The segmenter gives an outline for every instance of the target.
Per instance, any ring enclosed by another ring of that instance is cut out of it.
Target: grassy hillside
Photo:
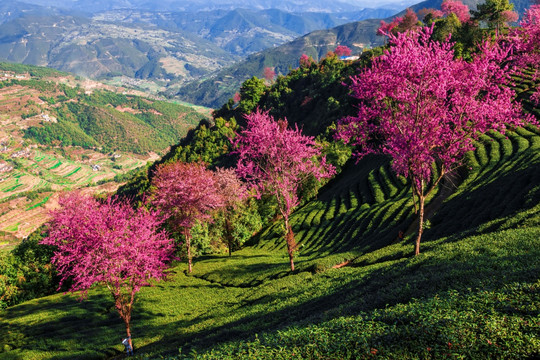
[[[204,359],[243,358],[313,359],[322,358],[452,358],[521,358],[538,356],[540,345],[537,334],[539,291],[540,245],[540,134],[535,127],[509,133],[508,138],[492,133],[482,139],[476,152],[468,156],[469,169],[456,190],[446,193],[444,183],[439,192],[446,197],[425,233],[421,256],[411,257],[413,247],[409,227],[413,220],[409,190],[403,180],[391,176],[386,158],[367,158],[357,165],[351,165],[312,202],[297,211],[293,218],[298,238],[303,245],[297,259],[297,272],[289,273],[279,221],[253,239],[251,246],[228,257],[221,254],[196,259],[193,275],[186,275],[183,263],[172,268],[169,280],[141,291],[134,311],[133,330],[136,352],[143,358],[159,357]],[[120,356],[123,327],[107,294],[101,289],[91,292],[88,300],[80,303],[73,297],[61,294],[35,300],[9,308],[0,315],[0,347],[4,359],[102,358]],[[405,239],[398,239],[398,230],[405,230]],[[438,206],[434,198],[430,206]]]

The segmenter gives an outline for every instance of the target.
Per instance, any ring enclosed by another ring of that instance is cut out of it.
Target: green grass
[[[65,177],[66,177],[66,178],[71,176],[75,174],[76,173],[81,170],[81,167],[80,166],[76,168],[69,173],[63,176]]]
[[[19,221],[18,223],[14,224],[3,229],[3,231],[12,232],[14,232],[18,231],[18,230],[20,223]]]
[[[62,165],[62,161],[58,160],[58,162],[56,164],[49,168],[49,170],[53,170],[61,166]]]
[[[187,276],[185,264],[176,264],[171,270],[169,280],[141,290],[134,307],[132,330],[137,358],[202,359],[357,359],[368,358],[401,359],[432,358],[437,359],[534,358],[539,356],[538,325],[540,321],[540,154],[534,140],[540,136],[529,131],[510,133],[507,138],[492,134],[482,138],[477,152],[468,156],[469,161],[476,161],[453,194],[443,202],[425,231],[419,257],[412,256],[414,232],[408,233],[402,241],[396,237],[399,231],[408,229],[415,219],[410,193],[403,180],[392,176],[385,157],[368,157],[357,165],[350,165],[322,191],[318,198],[299,209],[291,219],[297,239],[302,245],[296,257],[296,272],[290,272],[279,220],[251,240],[246,248],[233,254],[204,256],[195,260],[194,272]],[[0,359],[109,358],[121,356],[120,337],[124,335],[123,325],[114,308],[111,296],[97,287],[85,301],[61,294],[34,300],[9,308],[0,314],[0,352]],[[336,269],[331,267],[345,262],[349,265]]]
[[[26,211],[28,211],[44,205],[49,199],[51,195],[45,196],[42,200],[35,204],[27,208]]]
[[[16,184],[13,186],[9,187],[2,191],[5,192],[11,192],[24,185],[25,184]]]

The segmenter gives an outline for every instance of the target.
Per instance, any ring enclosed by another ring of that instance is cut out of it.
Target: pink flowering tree
[[[540,5],[532,5],[525,13],[519,27],[512,30],[510,34],[510,38],[514,47],[515,51],[513,62],[520,69],[530,68],[535,69],[535,80],[538,78],[540,65]],[[533,94],[532,98],[538,105],[540,102],[540,88]]]
[[[397,31],[401,32],[412,31],[418,28],[418,17],[416,13],[410,8],[407,8],[405,13],[400,23],[397,28]]]
[[[346,56],[350,56],[352,53],[351,49],[348,47],[344,45],[339,45],[335,48],[334,53],[339,57]]]
[[[233,228],[233,222],[238,210],[243,206],[248,196],[247,186],[238,178],[235,169],[230,169],[218,168],[215,173],[218,192],[223,199],[224,203],[222,214],[224,218],[225,228],[225,234],[227,241],[229,253],[230,257],[232,254],[232,249],[234,241]]]
[[[277,207],[285,222],[286,240],[290,263],[291,271],[294,271],[294,253],[297,247],[292,228],[289,222],[290,215],[299,202],[298,192],[303,183],[309,176],[313,176],[317,179],[328,178],[334,174],[334,167],[326,162],[324,157],[320,157],[320,151],[312,137],[302,135],[298,128],[289,129],[286,120],[275,121],[267,112],[258,111],[246,116],[248,126],[234,139],[239,159],[237,165],[237,173],[248,181],[258,192],[259,196],[263,194],[269,194],[277,200]]]
[[[489,43],[480,44],[480,52],[470,63],[454,58],[451,41],[437,42],[430,39],[433,30],[431,26],[415,33],[390,35],[391,48],[373,61],[373,66],[365,69],[352,79],[351,91],[353,96],[360,100],[358,116],[342,119],[338,127],[336,137],[360,146],[360,156],[372,153],[388,154],[393,160],[392,165],[395,172],[411,179],[413,198],[419,201],[418,232],[415,244],[415,254],[419,254],[423,229],[425,200],[445,175],[458,167],[463,156],[466,152],[474,149],[473,142],[481,134],[491,129],[503,132],[507,126],[518,126],[524,123],[520,107],[513,101],[515,94],[508,85],[511,81],[509,68],[499,64],[507,57],[508,50]],[[433,172],[434,165],[438,170]]]
[[[192,273],[191,230],[196,223],[212,222],[214,212],[224,206],[223,198],[219,193],[216,179],[212,171],[208,170],[203,163],[188,163],[177,162],[161,165],[156,171],[153,181],[152,203],[162,214],[171,228],[184,236],[188,261],[188,272]]]
[[[405,13],[403,17],[397,17],[393,18],[392,22],[388,23],[381,19],[380,25],[377,31],[377,35],[383,36],[387,36],[391,33],[403,32],[412,31],[418,28],[418,16],[411,8],[407,8]]]
[[[236,104],[240,102],[241,100],[241,96],[239,92],[236,92],[233,97],[234,104],[235,102]]]
[[[274,69],[270,67],[265,67],[263,72],[264,78],[268,81],[266,82],[271,83],[274,79],[276,75],[276,73]]]
[[[517,12],[510,10],[506,10],[502,12],[501,13],[501,20],[504,24],[508,26],[508,23],[518,22],[519,16]]]
[[[300,67],[308,67],[314,62],[312,57],[309,56],[303,53],[299,60]]]
[[[431,8],[424,8],[418,11],[418,13],[422,19],[424,23],[428,22],[428,19],[431,20],[442,18],[444,14],[441,10],[439,10]]]
[[[130,326],[131,316],[135,295],[143,286],[149,285],[152,279],[157,280],[165,277],[164,271],[172,257],[174,246],[173,242],[160,228],[162,223],[156,212],[143,209],[133,210],[131,206],[109,199],[102,204],[93,198],[76,193],[72,193],[59,198],[60,208],[52,212],[52,219],[49,225],[49,235],[40,243],[56,246],[58,250],[52,259],[61,278],[60,285],[69,280],[71,284],[70,292],[81,291],[81,298],[86,297],[88,290],[95,284],[104,284],[112,294],[116,308],[126,327],[127,336],[132,347]]]
[[[462,24],[470,21],[471,16],[470,11],[467,5],[463,4],[460,0],[444,0],[441,6],[442,13],[447,16],[453,13],[459,19]]]
[[[380,21],[380,25],[377,31],[377,35],[382,36],[386,36],[395,30],[403,20],[403,17],[396,17],[389,23],[387,23],[383,20]]]

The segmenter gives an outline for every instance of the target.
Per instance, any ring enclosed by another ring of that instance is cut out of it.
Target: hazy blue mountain
[[[50,16],[68,14],[79,14],[80,12],[72,11],[74,10],[69,11],[54,7],[46,6],[47,7],[27,3],[13,0],[2,0],[0,3],[0,24],[1,24],[10,20],[18,18],[22,16],[29,15]]]
[[[27,64],[47,66],[94,78],[116,75],[124,75],[130,77],[153,77],[165,81],[169,78],[175,78],[180,81],[190,80],[234,62],[237,58],[211,43],[194,35],[178,31],[172,32],[139,24],[127,24],[100,22],[94,21],[88,18],[62,15],[48,16],[25,15],[0,24],[0,60]],[[148,67],[157,68],[149,71]]]
[[[275,48],[270,49],[251,55],[244,60],[228,68],[224,68],[209,78],[192,82],[183,86],[175,93],[169,91],[170,95],[176,96],[183,100],[210,107],[218,107],[225,103],[240,87],[241,83],[253,76],[263,77],[264,67],[274,67],[277,73],[286,74],[290,69],[298,66],[299,59],[302,54],[307,54],[317,60],[338,45],[346,45],[354,51],[359,51],[366,46],[372,47],[380,45],[384,42],[384,38],[375,35],[381,19],[375,19],[348,23],[331,29],[315,31]],[[410,7],[416,11],[425,8],[433,8],[440,9],[443,0],[427,0]],[[529,6],[528,0],[514,0],[515,8],[520,14]],[[483,2],[479,0],[463,0],[472,9],[476,9],[477,4]],[[392,17],[385,17],[386,22],[391,21]],[[403,11],[395,15],[402,15]]]
[[[354,12],[330,14],[326,13],[291,13],[275,9],[261,10],[237,9],[229,11],[225,10],[215,10],[196,13],[178,12],[154,12],[124,9],[99,13],[94,16],[94,20],[128,23],[140,23],[151,24],[161,28],[173,31],[179,30],[196,34],[233,54],[243,56],[285,43],[312,31],[330,28],[355,20],[380,17],[386,17],[394,13],[390,9],[366,9]]]
[[[223,1],[205,2],[194,0],[183,1],[101,0],[92,1],[28,0],[31,4],[10,0],[6,0],[0,4],[0,60],[52,67],[92,78],[114,78],[122,85],[142,87],[138,80],[148,81],[142,84],[153,91],[162,90],[166,87],[173,88],[216,72],[249,54],[278,46],[314,30],[328,28],[354,20],[369,17],[392,14],[392,9],[361,9],[352,5],[336,3],[323,9],[324,2],[310,2],[310,6],[306,7],[307,1]],[[291,13],[278,8],[324,11],[332,9],[335,13],[313,12]],[[241,5],[246,7],[231,10],[227,8]]]
[[[353,11],[360,10],[366,6],[345,1],[307,0],[215,0],[211,1],[203,0],[162,0],[158,1],[150,0],[95,0],[90,2],[87,0],[74,0],[70,1],[62,0],[26,0],[27,2],[44,6],[51,6],[95,12],[117,9],[140,9],[156,11],[188,11],[192,12],[205,11],[220,9],[230,10],[240,8],[261,10],[264,9],[278,9],[290,12],[332,12]]]

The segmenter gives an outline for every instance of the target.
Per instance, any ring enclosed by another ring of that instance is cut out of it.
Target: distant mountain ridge
[[[275,48],[270,49],[251,55],[244,60],[220,71],[208,79],[198,80],[183,86],[175,93],[169,92],[170,96],[176,96],[184,101],[210,107],[216,108],[227,102],[239,88],[242,82],[254,76],[262,77],[264,68],[271,67],[278,73],[287,74],[290,68],[296,68],[299,63],[299,59],[302,54],[306,54],[318,60],[329,51],[333,50],[339,45],[345,45],[352,49],[353,53],[361,51],[366,47],[374,47],[384,44],[384,37],[377,36],[376,32],[381,20],[390,21],[393,17],[365,20],[349,23],[325,30],[317,30]],[[443,0],[426,0],[410,7],[416,11],[425,8],[433,8],[440,9]],[[511,0],[520,15],[529,5],[528,0]],[[473,9],[484,0],[464,0],[463,3]],[[404,11],[395,15],[402,15]]]
[[[215,0],[211,1],[201,0],[163,0],[158,2],[146,0],[98,0],[90,2],[83,0],[79,0],[68,2],[60,0],[26,0],[26,2],[43,6],[53,6],[61,8],[75,9],[79,10],[83,9],[88,12],[97,12],[121,9],[138,9],[154,11],[186,11],[193,12],[219,10],[231,10],[241,8],[254,10],[275,9],[290,12],[323,12],[328,13],[345,12],[362,10],[366,6],[350,1],[343,1],[337,0],[329,2],[324,0]]]
[[[116,85],[134,87],[155,93],[168,89],[176,89],[186,83],[203,78],[239,60],[245,55],[283,44],[316,29],[332,27],[355,19],[390,14],[393,10],[381,9],[352,9],[346,13],[292,13],[276,9],[256,10],[250,5],[250,9],[227,10],[223,9],[195,13],[183,11],[156,11],[143,9],[153,6],[140,1],[113,1],[109,5],[123,9],[94,13],[92,7],[103,8],[104,2],[93,2],[84,8],[85,12],[73,9],[82,9],[79,2],[67,3],[71,9],[52,7],[65,4],[59,1],[32,1],[46,6],[33,5],[12,0],[8,0],[0,6],[0,61],[6,61],[50,67],[99,80],[108,79]],[[159,9],[166,9],[169,3],[165,2]],[[276,6],[281,6],[284,2],[277,1]]]

